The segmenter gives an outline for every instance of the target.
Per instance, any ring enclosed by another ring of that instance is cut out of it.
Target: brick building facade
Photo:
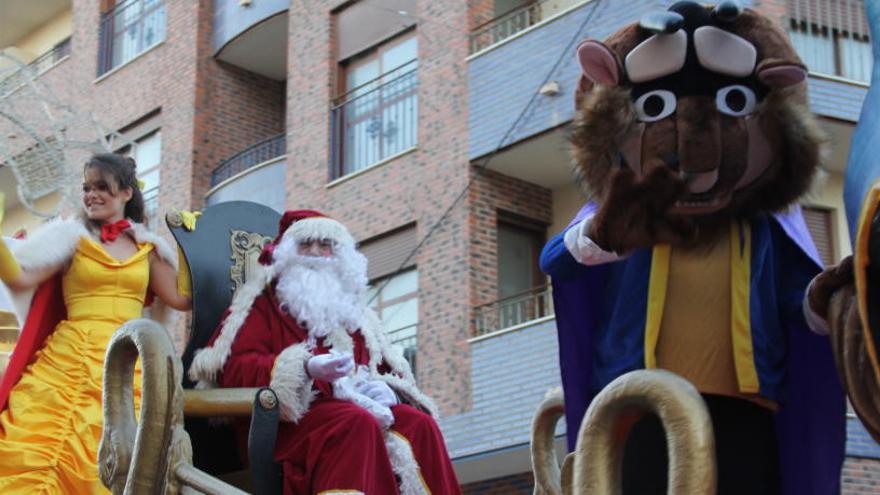
[[[40,81],[78,109],[95,115],[103,126],[133,142],[158,133],[161,137],[157,212],[201,208],[220,198],[268,202],[259,189],[284,199],[275,208],[316,208],[345,222],[357,239],[375,247],[391,233],[411,232],[415,241],[383,263],[418,274],[409,296],[390,296],[388,319],[406,319],[414,339],[420,386],[435,397],[446,417],[441,423],[467,493],[531,493],[526,448],[530,415],[548,387],[557,385],[555,329],[544,280],[534,272],[535,246],[564,227],[583,200],[570,175],[563,130],[572,117],[572,91],[579,69],[564,48],[586,37],[603,38],[623,24],[670,3],[664,0],[544,0],[540,2],[468,0],[309,0],[197,0],[52,0],[63,12],[46,13],[45,22],[69,13],[70,54],[39,75]],[[829,182],[807,203],[828,214],[828,250],[836,259],[849,253],[839,192],[848,138],[864,95],[864,83],[813,74],[810,79],[811,103],[836,140]],[[142,38],[152,28],[144,12],[163,9],[161,36],[103,74],[108,48],[108,17],[120,24],[133,20]],[[880,474],[879,454],[869,445],[851,449],[844,476],[845,493],[866,493]],[[754,0],[751,5],[788,23],[791,0]],[[4,231],[39,223],[10,199]],[[373,280],[383,292],[404,283],[391,268]],[[865,439],[854,418],[849,435],[854,446]],[[0,37],[0,46],[14,47],[29,35]],[[0,121],[0,140],[17,132],[8,122]],[[34,143],[20,138],[16,146],[23,152]],[[57,41],[50,32],[42,44],[51,48]],[[8,4],[24,10],[26,1],[14,0]],[[217,174],[223,166],[231,166],[234,173]],[[142,16],[123,17],[137,7]],[[516,396],[516,408],[503,402]],[[40,23],[29,31],[43,33]]]

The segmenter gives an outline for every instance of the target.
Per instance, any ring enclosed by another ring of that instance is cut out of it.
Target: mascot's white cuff
[[[815,333],[821,335],[830,335],[830,327],[827,321],[815,312],[810,306],[808,296],[812,288],[816,278],[813,278],[808,285],[804,294],[803,305],[802,303],[804,317],[809,328]]]
[[[312,356],[306,344],[302,343],[288,347],[276,357],[271,377],[270,386],[278,396],[281,416],[283,420],[296,423],[304,416],[316,394],[312,388],[313,380],[307,375],[305,365]]]
[[[586,234],[590,227],[593,216],[588,216],[579,223],[568,230],[564,236],[564,243],[567,249],[578,262],[585,265],[598,265],[617,261],[624,257],[612,252],[606,251],[601,248],[591,239]]]

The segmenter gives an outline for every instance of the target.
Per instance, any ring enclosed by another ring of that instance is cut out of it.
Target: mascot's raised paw
[[[607,191],[587,234],[602,249],[619,254],[660,243],[677,244],[683,243],[693,236],[695,230],[693,221],[687,217],[676,215],[673,211],[675,204],[686,192],[687,185],[671,168],[660,166],[655,168],[642,179],[638,179],[633,171],[627,168],[618,169],[612,172]]]

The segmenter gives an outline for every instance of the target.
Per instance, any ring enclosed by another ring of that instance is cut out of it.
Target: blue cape
[[[783,491],[784,495],[829,495],[839,493],[841,469],[845,453],[846,428],[844,395],[837,376],[828,338],[814,334],[800,317],[797,322],[787,322],[788,344],[788,370],[784,383],[787,398],[776,415],[776,427],[779,444]],[[606,289],[607,265],[589,267],[589,272],[569,254],[562,240],[564,233],[557,236],[546,245],[541,257],[541,265],[545,272],[551,271],[559,344],[561,377],[564,391],[569,450],[573,450],[581,420],[593,396],[592,390],[594,347],[593,336],[602,313],[601,308],[591,302],[603,301]],[[785,233],[785,237],[818,273],[822,264],[799,209],[790,212],[775,215],[774,219]],[[570,224],[569,229],[597,208],[591,203],[583,207]]]

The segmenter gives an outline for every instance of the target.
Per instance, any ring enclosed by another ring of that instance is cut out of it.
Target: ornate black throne
[[[210,206],[203,211],[194,230],[186,229],[181,214],[169,213],[166,218],[168,226],[189,264],[193,291],[193,305],[189,339],[182,357],[185,395],[185,428],[192,441],[193,463],[199,469],[234,483],[250,484],[255,493],[280,493],[280,472],[272,457],[278,421],[277,401],[272,394],[260,400],[259,394],[250,396],[254,404],[252,413],[233,404],[243,391],[231,391],[224,397],[224,390],[196,391],[188,374],[195,352],[207,344],[221,320],[235,292],[258,267],[257,259],[264,245],[273,239],[277,232],[280,213],[253,202],[235,201]],[[248,444],[248,456],[250,460],[250,480],[242,476],[243,465],[229,416],[238,416],[251,414],[251,426]]]

